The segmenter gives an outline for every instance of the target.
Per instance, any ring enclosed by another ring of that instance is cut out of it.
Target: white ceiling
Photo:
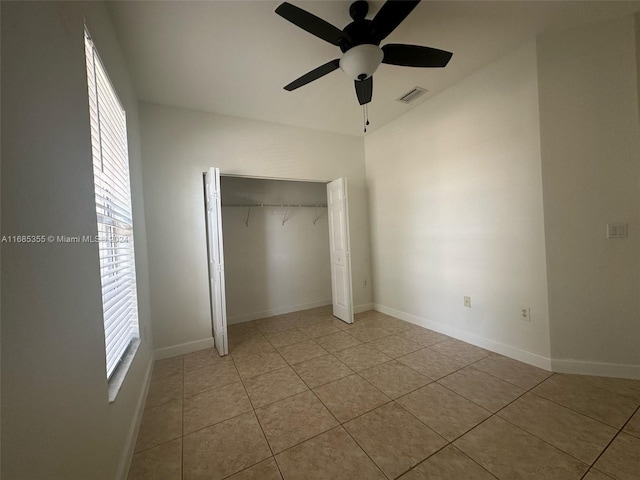
[[[283,90],[284,85],[316,67],[340,56],[339,49],[305,32],[274,13],[279,1],[110,1],[109,7],[139,98],[149,102],[347,134],[362,135],[362,109],[356,99],[353,83],[342,71],[338,70],[293,92]],[[382,43],[405,43],[430,46],[454,52],[453,58],[445,69],[423,69],[381,65],[374,77],[374,94],[369,110],[372,131],[540,33],[640,11],[640,1],[441,1],[421,2],[404,22]],[[342,29],[351,20],[348,13],[350,1],[290,1]],[[429,92],[411,105],[404,105],[394,100],[415,86],[425,87]],[[383,1],[370,2],[369,19],[376,13]]]

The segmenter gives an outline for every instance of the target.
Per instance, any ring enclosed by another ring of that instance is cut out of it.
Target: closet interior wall
[[[331,304],[331,286],[328,227],[326,201],[326,183],[308,182],[221,176],[221,192],[227,316],[229,324]]]

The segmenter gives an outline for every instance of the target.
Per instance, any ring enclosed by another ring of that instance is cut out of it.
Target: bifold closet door
[[[347,195],[347,184],[345,178],[340,178],[327,184],[328,220],[330,243],[330,252],[333,308],[333,315],[348,323],[353,323],[353,308],[350,254],[349,225]]]
[[[211,168],[205,174],[207,234],[208,247],[209,275],[212,321],[212,327],[215,346],[221,356],[228,354],[228,346],[225,291],[224,262],[220,190],[220,174],[218,168]]]

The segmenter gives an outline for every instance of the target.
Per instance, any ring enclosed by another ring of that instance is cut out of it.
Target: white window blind
[[[134,248],[128,151],[126,128],[126,116],[89,35],[85,29],[85,39],[94,179],[98,234],[106,356],[106,368],[107,378],[111,377],[132,341],[139,338]]]

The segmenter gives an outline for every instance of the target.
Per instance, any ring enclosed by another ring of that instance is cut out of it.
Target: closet
[[[353,310],[351,297],[351,274],[349,257],[348,216],[345,178],[328,183],[222,175],[214,168],[205,174],[205,194],[207,217],[207,246],[209,262],[212,320],[214,339],[221,356],[227,354],[226,325],[279,314],[332,304],[334,315],[348,322],[353,322]]]

